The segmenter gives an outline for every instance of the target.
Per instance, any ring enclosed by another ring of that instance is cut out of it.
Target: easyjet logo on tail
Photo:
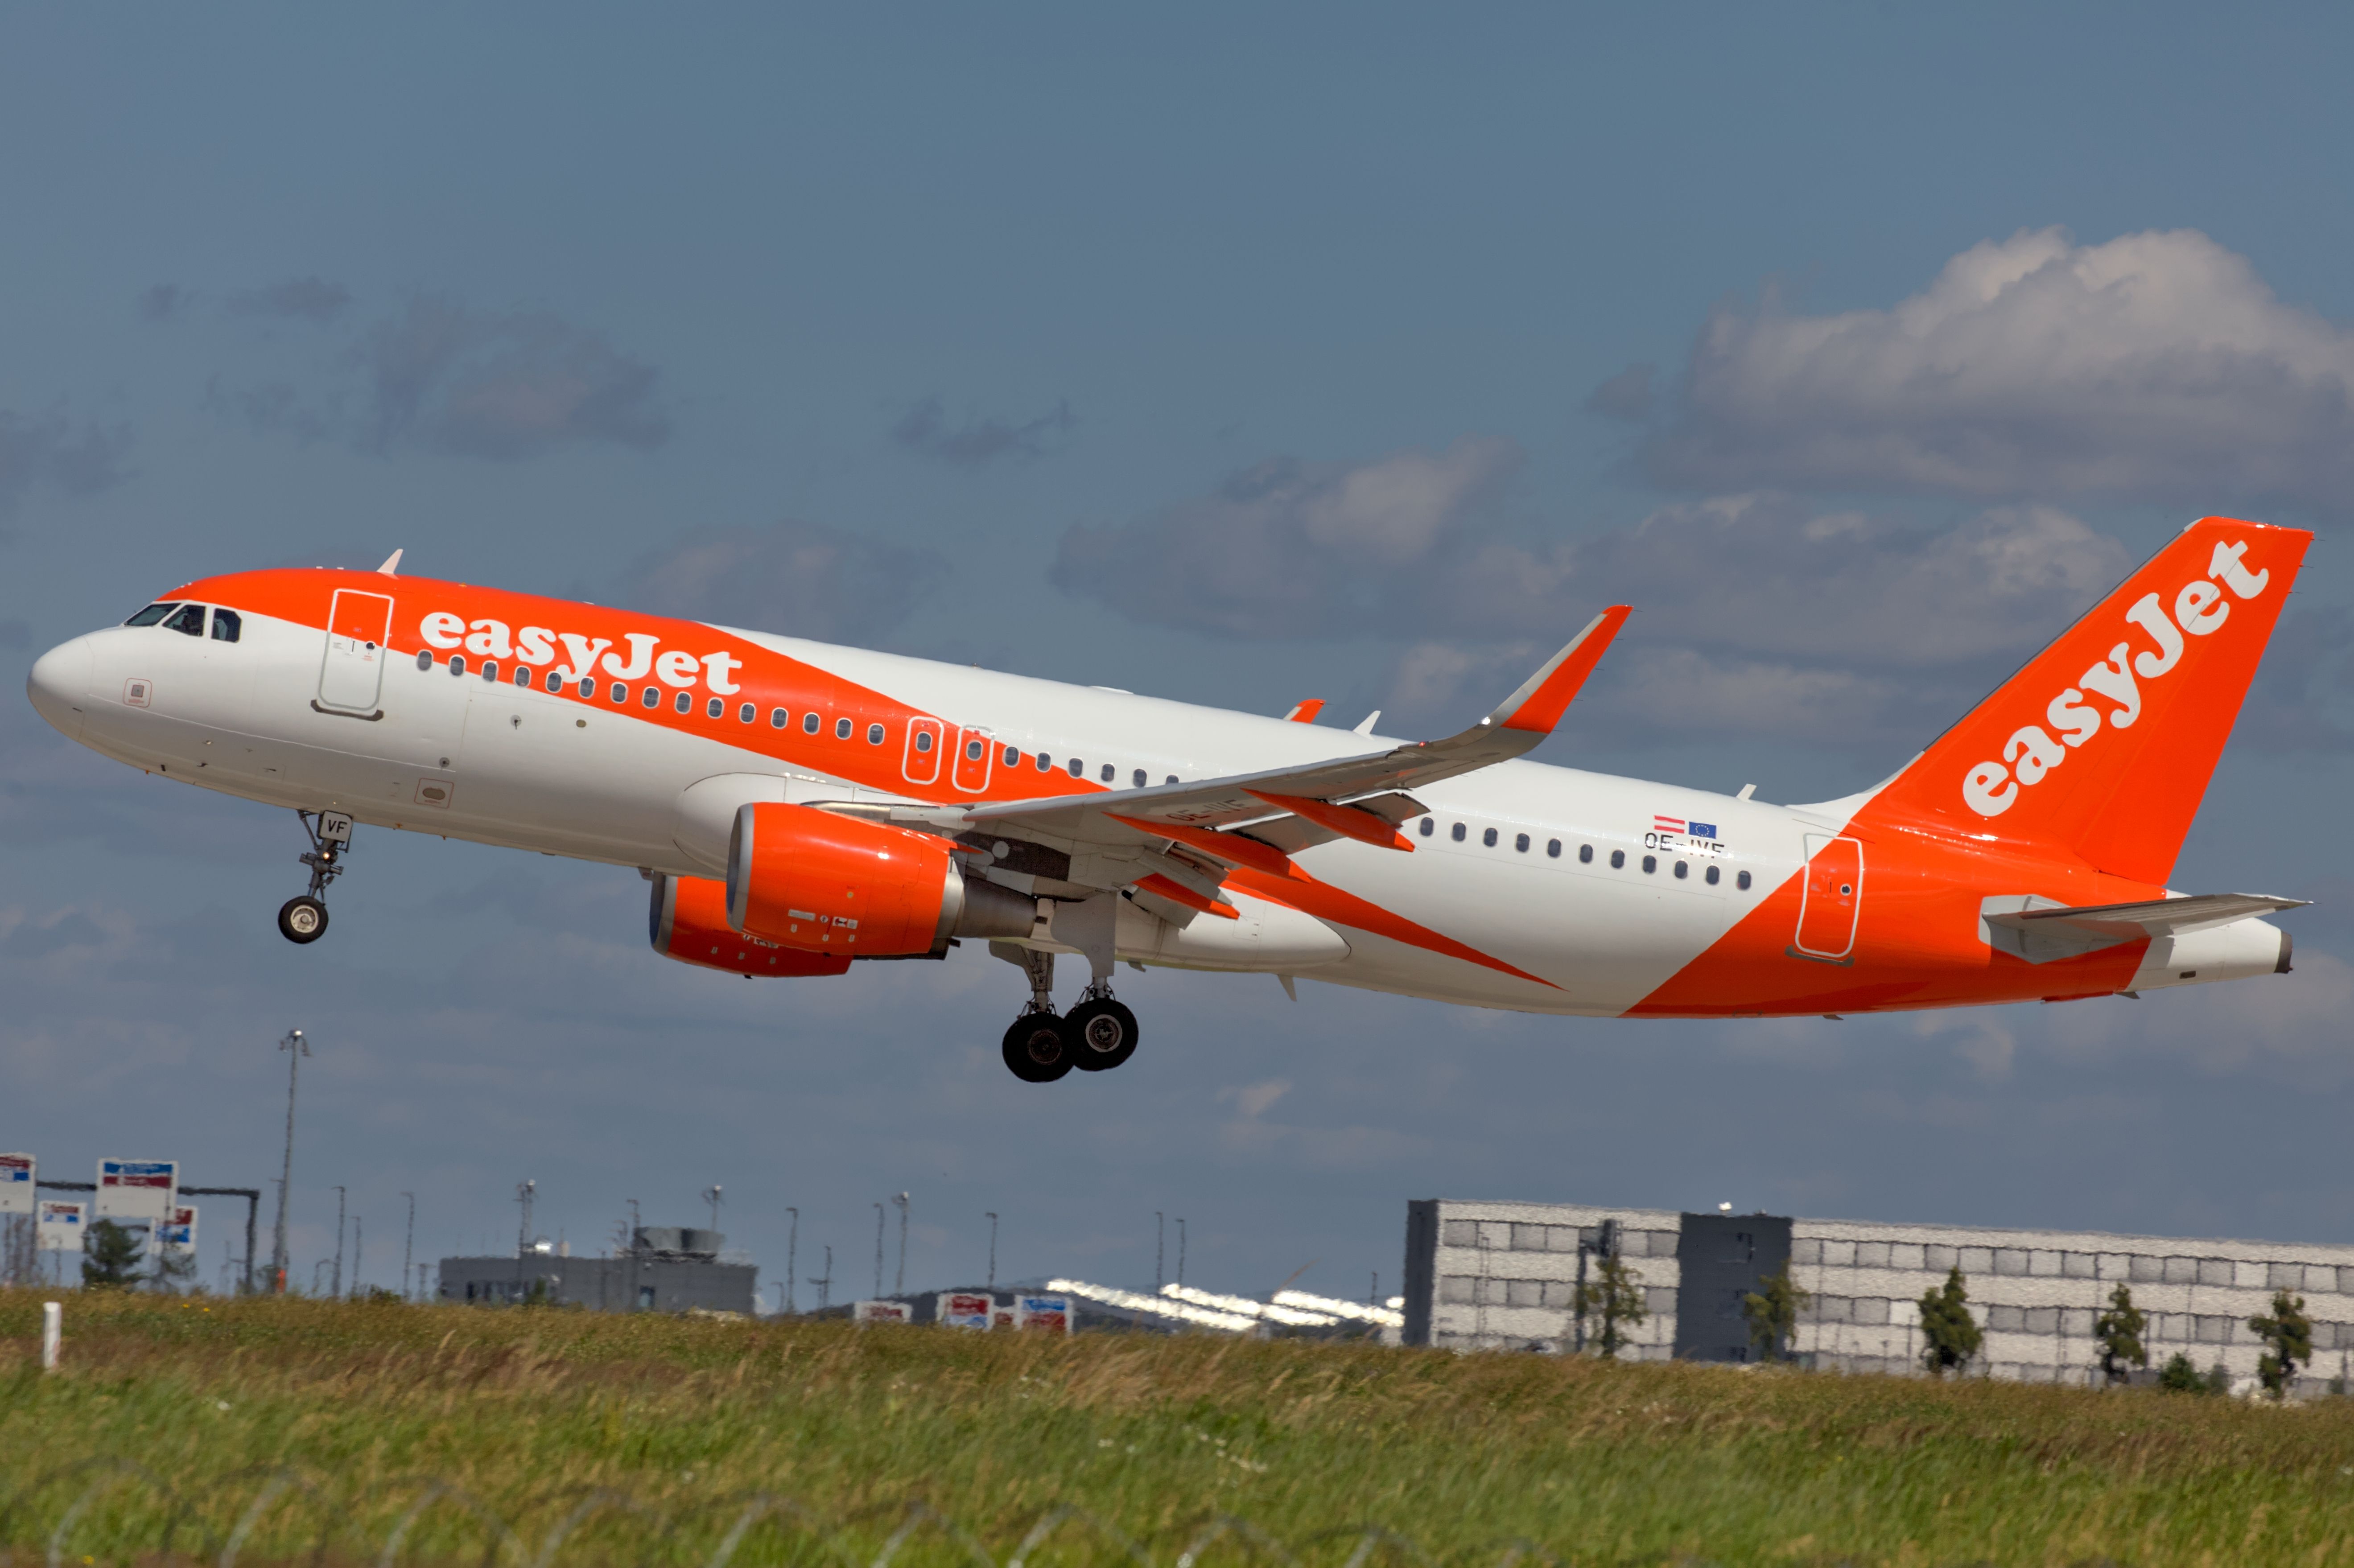
[[[725,651],[697,655],[675,649],[656,654],[661,639],[650,633],[623,633],[628,653],[610,652],[613,641],[524,625],[511,641],[507,623],[493,619],[467,620],[444,610],[425,615],[419,625],[421,639],[435,649],[464,651],[482,658],[511,659],[533,667],[554,663],[557,643],[562,643],[569,662],[557,670],[566,682],[590,678],[599,670],[623,682],[640,680],[651,673],[665,684],[684,691],[702,681],[715,694],[726,696],[740,690],[730,676],[743,662]]]
[[[2003,745],[2001,761],[1982,761],[1968,768],[1961,785],[1964,800],[1976,814],[1991,819],[2011,809],[2022,789],[2033,788],[2067,760],[2071,750],[2090,743],[2104,726],[2126,729],[2139,718],[2144,705],[2140,682],[2161,680],[2178,666],[2187,646],[2186,636],[2207,637],[2224,625],[2232,609],[2223,587],[2243,601],[2264,593],[2272,576],[2269,569],[2250,572],[2243,563],[2245,542],[2216,545],[2206,576],[2183,585],[2174,597],[2170,620],[2158,592],[2147,593],[2123,617],[2155,643],[2155,649],[2135,652],[2130,641],[2120,641],[2070,687],[2052,698],[2044,715],[2051,727],[2031,724],[2019,727]],[[2088,700],[2087,693],[2114,705],[2105,712]]]

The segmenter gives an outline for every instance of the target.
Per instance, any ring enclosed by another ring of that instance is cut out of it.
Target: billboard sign
[[[1018,1326],[1018,1310],[1013,1304],[992,1307],[991,1317],[991,1326],[994,1329],[1013,1330]]]
[[[193,1205],[175,1205],[171,1212],[170,1219],[158,1229],[157,1235],[159,1247],[161,1251],[194,1257],[196,1245],[197,1207]]]
[[[0,1154],[0,1214],[26,1215],[35,1213],[36,1175],[36,1160],[33,1155],[27,1153]]]
[[[177,1166],[175,1161],[109,1159],[99,1161],[95,1213],[96,1218],[139,1221],[159,1225],[166,1221],[175,1202]]]
[[[83,1251],[86,1230],[86,1207],[82,1202],[43,1200],[37,1206],[37,1237],[38,1249],[46,1251],[78,1252]]]
[[[937,1318],[941,1324],[952,1327],[987,1330],[991,1327],[993,1301],[990,1295],[977,1292],[940,1292],[937,1299]]]
[[[1066,1334],[1074,1331],[1073,1314],[1070,1298],[1064,1296],[1036,1295],[1017,1296],[1015,1304],[1016,1324],[1020,1329]]]
[[[861,1300],[854,1304],[853,1318],[859,1323],[882,1322],[894,1322],[904,1323],[911,1321],[911,1311],[907,1304],[896,1301],[879,1300]]]

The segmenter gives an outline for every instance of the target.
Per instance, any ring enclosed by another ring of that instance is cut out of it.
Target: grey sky
[[[1405,1198],[1441,1192],[2348,1240],[2354,871],[2337,842],[2354,732],[2354,581],[2324,539],[2177,874],[2181,886],[2300,894],[2296,977],[2185,995],[1914,1018],[1693,1025],[1539,1021],[1241,978],[1127,976],[1146,1044],[1118,1075],[1029,1090],[994,1059],[1017,977],[978,953],[778,984],[704,976],[645,950],[642,885],[628,873],[364,832],[326,942],[296,950],[270,924],[301,877],[292,820],[111,766],[53,736],[15,693],[32,655],[192,575],[294,561],[369,565],[657,608],[1267,712],[1322,695],[1337,722],[1447,727],[1483,709],[1606,601],[1638,614],[1545,758],[1797,801],[1848,792],[1889,773],[2131,563],[2207,511],[2338,530],[2350,503],[2354,213],[2342,198],[2344,16],[2153,8],[1606,12],[1232,8],[1126,16],[1071,5],[1023,11],[184,13],[13,12],[0,21],[0,1139],[78,1176],[101,1154],[176,1154],[201,1181],[259,1183],[273,1171],[286,1026],[317,1041],[297,1171],[299,1255],[331,1245],[333,1182],[350,1185],[382,1281],[404,1189],[420,1195],[419,1255],[512,1237],[514,1182],[539,1180],[541,1227],[593,1249],[633,1198],[676,1224],[713,1180],[771,1279],[797,1203],[805,1274],[831,1242],[842,1292],[871,1284],[872,1202],[914,1192],[913,1282],[973,1278],[998,1210],[1002,1271],[1150,1280],[1154,1209],[1192,1221],[1191,1279],[1230,1287],[1394,1288]],[[208,1278],[230,1215],[207,1211]]]

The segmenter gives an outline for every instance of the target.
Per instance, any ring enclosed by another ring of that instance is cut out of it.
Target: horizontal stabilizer
[[[2210,894],[2122,904],[2070,907],[2034,895],[1986,898],[1981,902],[1981,935],[1988,945],[2033,963],[2048,962],[2142,939],[2176,937],[2307,905],[2308,901],[2247,894]]]

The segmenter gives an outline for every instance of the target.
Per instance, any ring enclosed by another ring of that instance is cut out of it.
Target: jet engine
[[[937,836],[790,803],[759,802],[739,808],[731,837],[726,886],[727,924],[736,930],[800,952],[875,959],[942,955],[951,937],[1018,938],[1031,935],[1036,914],[1036,901],[980,878],[967,879],[954,863],[946,842]]]
[[[650,936],[654,951],[684,962],[748,976],[803,977],[843,974],[849,967],[850,956],[793,950],[731,929],[727,922],[725,885],[717,880],[658,874],[653,879],[650,913]]]

